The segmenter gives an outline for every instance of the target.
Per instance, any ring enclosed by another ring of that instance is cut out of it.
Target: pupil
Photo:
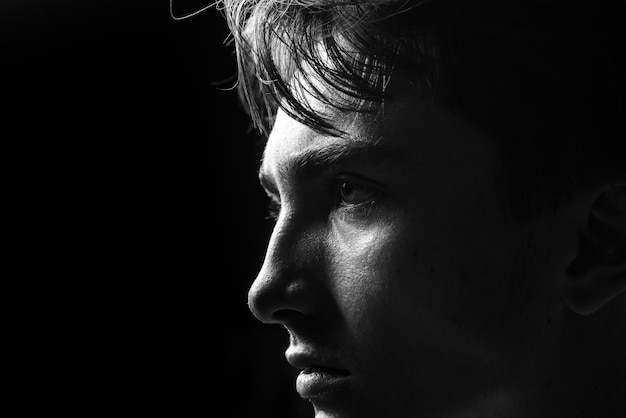
[[[348,182],[343,182],[341,188],[342,193],[344,196],[348,196],[352,194],[353,192],[353,185]]]

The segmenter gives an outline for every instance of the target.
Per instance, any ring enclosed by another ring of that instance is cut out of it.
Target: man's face
[[[270,197],[281,205],[262,269],[249,292],[249,304],[254,314],[264,322],[283,324],[289,332],[290,344],[286,352],[287,361],[302,370],[295,385],[301,396],[312,401],[317,417],[432,417],[453,416],[460,411],[468,418],[475,411],[506,409],[517,394],[515,373],[527,373],[526,361],[537,352],[537,341],[549,340],[543,325],[550,314],[552,281],[541,279],[533,240],[537,229],[513,221],[503,191],[499,153],[495,142],[452,117],[415,98],[388,102],[377,116],[326,112],[347,135],[343,137],[319,134],[280,111],[266,146],[260,178]]]

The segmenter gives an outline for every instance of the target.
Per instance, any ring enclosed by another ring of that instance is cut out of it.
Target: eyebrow
[[[377,166],[390,164],[399,165],[406,165],[408,160],[406,151],[383,144],[360,141],[352,141],[344,143],[331,144],[320,147],[312,147],[290,156],[288,160],[277,166],[277,175],[281,178],[289,178],[294,176],[300,179],[309,179],[334,166],[344,163],[365,159]],[[259,179],[263,187],[270,192],[278,194],[272,176],[265,167],[265,157],[264,155],[259,171]]]

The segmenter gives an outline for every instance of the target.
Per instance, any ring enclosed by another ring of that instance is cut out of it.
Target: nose
[[[310,230],[304,231],[288,219],[283,218],[276,226],[270,239],[263,265],[248,293],[248,302],[249,308],[256,318],[265,323],[280,323],[284,324],[292,318],[313,314],[328,297],[325,290],[323,276],[323,259],[321,255],[322,247],[319,242],[319,235]]]

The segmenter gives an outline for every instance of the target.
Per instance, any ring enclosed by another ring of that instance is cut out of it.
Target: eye
[[[374,197],[376,193],[375,189],[360,182],[348,179],[339,179],[338,184],[338,196],[340,205],[344,207],[353,207],[365,203],[369,203]]]
[[[379,193],[379,189],[374,187],[368,182],[364,180],[349,178],[339,178],[336,183],[335,187],[336,193],[334,214],[341,220],[346,222],[363,221],[369,218],[375,203],[374,199],[378,197]]]
[[[267,210],[268,214],[265,219],[269,220],[276,221],[280,213],[281,205],[280,201],[278,199],[271,197],[269,197],[268,205],[267,206]]]

